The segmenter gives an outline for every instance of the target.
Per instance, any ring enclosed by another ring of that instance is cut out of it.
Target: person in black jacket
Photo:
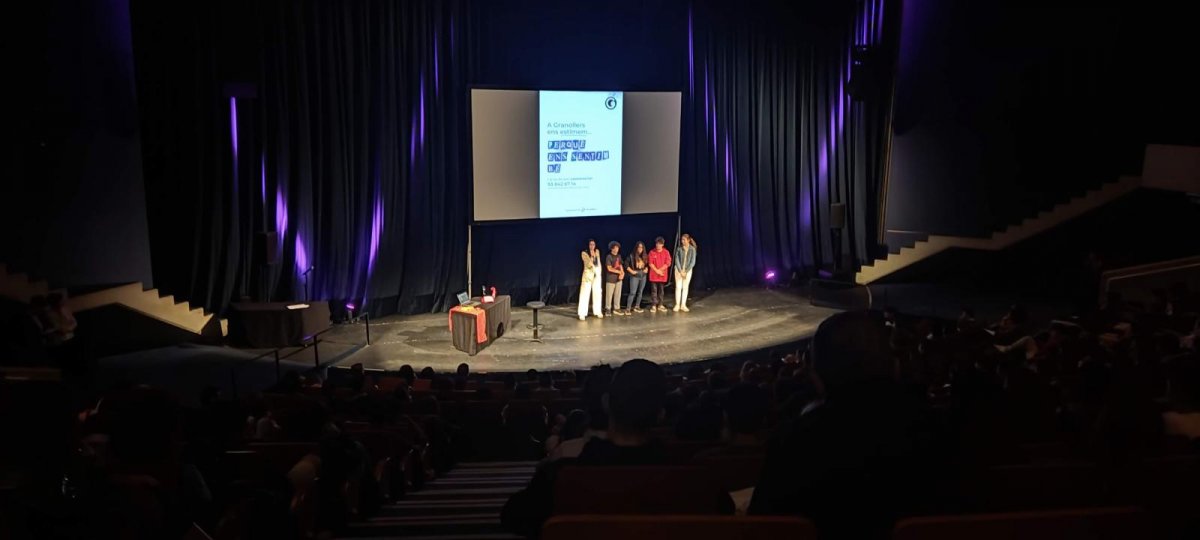
[[[812,343],[813,381],[821,397],[796,420],[781,426],[769,444],[764,465],[749,507],[749,514],[798,515],[813,520],[822,538],[887,538],[896,518],[929,510],[940,490],[939,481],[946,478],[937,471],[936,431],[922,404],[896,382],[889,344],[890,332],[882,319],[868,312],[847,312],[834,315],[820,324]]]
[[[650,438],[649,431],[659,422],[666,398],[667,388],[665,374],[657,364],[643,359],[635,359],[624,363],[616,370],[604,400],[609,417],[608,439],[594,438],[585,445],[578,458],[567,458],[546,463],[537,471],[527,487],[509,498],[501,514],[501,522],[507,530],[529,537],[538,537],[543,524],[553,513],[554,483],[560,468],[570,465],[603,466],[634,466],[667,464],[667,457],[661,444]]]

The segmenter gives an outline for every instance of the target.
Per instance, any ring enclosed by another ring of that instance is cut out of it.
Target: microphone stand
[[[305,303],[310,302],[311,292],[311,286],[310,281],[309,274],[315,270],[315,266],[311,266],[301,274],[305,281]]]

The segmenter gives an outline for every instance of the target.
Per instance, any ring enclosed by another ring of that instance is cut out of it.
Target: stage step
[[[160,296],[158,289],[144,289],[142,283],[136,282],[83,295],[70,299],[71,308],[77,312],[113,304],[117,304],[163,322],[200,335],[214,315],[204,313],[204,309],[192,308],[188,302],[177,302],[173,296]]]
[[[918,241],[911,247],[903,247],[896,253],[863,266],[855,276],[855,282],[862,285],[868,284],[948,249],[959,248],[985,250],[1000,250],[1041,233],[1058,225],[1111,202],[1141,187],[1141,177],[1126,176],[1063,203],[985,238],[936,235],[930,235],[927,239]]]
[[[75,313],[110,305],[120,305],[143,315],[199,335],[214,317],[200,307],[193,307],[187,301],[176,299],[173,295],[161,296],[157,289],[146,289],[140,281],[100,289],[68,298],[68,305]],[[32,297],[55,291],[45,280],[32,281],[25,273],[10,273],[5,265],[0,264],[0,295],[27,304]],[[227,323],[223,319],[219,321],[222,335],[227,333]]]

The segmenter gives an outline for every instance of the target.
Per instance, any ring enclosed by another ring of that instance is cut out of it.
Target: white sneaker
[[[581,321],[585,321],[586,320],[586,316],[579,316],[579,320]]]
[[[600,319],[603,319],[604,317],[604,315],[602,314],[596,314],[595,316]]]
[[[677,303],[672,309],[673,312],[677,312],[681,309],[679,305]]]
[[[680,310],[684,312],[688,312],[690,311],[688,307],[685,305],[680,307]]]

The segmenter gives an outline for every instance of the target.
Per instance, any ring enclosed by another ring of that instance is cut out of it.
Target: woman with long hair
[[[680,244],[676,249],[674,258],[675,274],[675,303],[672,311],[690,311],[687,304],[688,291],[696,258],[696,244],[693,238],[685,232],[681,237]]]
[[[628,257],[625,265],[627,273],[630,277],[626,313],[642,313],[645,311],[640,307],[644,289],[646,285],[649,269],[646,246],[639,240]]]
[[[578,308],[578,316],[581,321],[586,320],[588,311],[588,305],[590,299],[593,314],[599,318],[603,318],[602,307],[602,285],[601,272],[603,267],[600,262],[600,253],[597,248],[595,240],[589,239],[586,250],[581,252],[581,257],[583,264],[583,272],[581,276],[581,283]]]

